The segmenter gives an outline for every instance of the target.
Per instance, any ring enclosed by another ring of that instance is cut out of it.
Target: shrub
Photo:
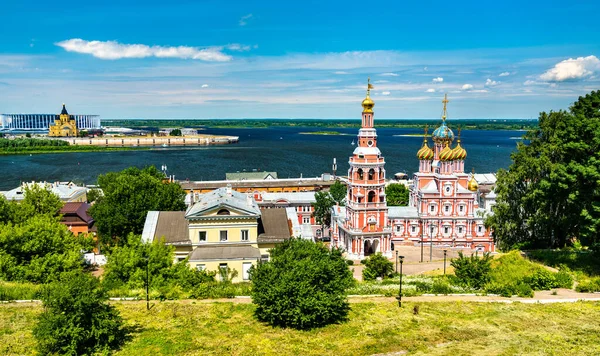
[[[459,251],[459,257],[451,260],[451,265],[454,269],[455,274],[459,281],[464,285],[478,289],[481,289],[490,279],[489,274],[491,270],[491,257],[489,253],[485,253],[482,258],[472,255],[470,257],[466,257]]]
[[[298,239],[290,239],[272,249],[270,261],[258,264],[256,268],[251,268],[250,273],[252,281],[252,300],[256,305],[255,316],[260,320],[275,326],[292,327],[298,329],[309,329],[343,321],[347,318],[349,306],[346,296],[346,289],[353,285],[354,281],[351,273],[343,259],[341,251],[337,249],[329,250],[324,244]]]
[[[346,260],[346,264],[350,266],[353,266],[354,265],[354,261],[352,260]]]
[[[376,279],[378,277],[385,278],[393,272],[394,264],[390,261],[380,253],[377,253],[372,255],[365,260],[365,267],[363,270],[363,280],[367,281]]]
[[[447,280],[443,279],[435,279],[432,285],[431,289],[431,293],[438,294],[442,294],[446,295],[448,294],[452,294],[454,291]]]
[[[559,272],[554,275],[555,281],[553,288],[564,288],[571,289],[573,285],[573,278],[571,274],[566,271],[561,269]]]
[[[556,285],[556,281],[555,277],[553,273],[547,270],[543,269],[538,269],[533,275],[525,277],[522,281],[527,284],[534,290],[549,290]]]
[[[41,286],[39,284],[27,283],[0,282],[0,301],[27,300],[38,299]]]
[[[37,340],[40,354],[80,355],[101,352],[106,353],[110,350],[118,347],[125,341],[126,333],[122,327],[122,320],[118,312],[106,302],[108,298],[105,292],[100,287],[98,280],[92,276],[79,271],[62,274],[58,282],[54,282],[44,288],[42,295],[44,310],[38,318],[38,322],[33,330],[33,334]]]
[[[600,292],[600,277],[595,277],[597,278],[592,278],[581,281],[577,286],[576,289],[577,292],[588,292],[586,293]]]

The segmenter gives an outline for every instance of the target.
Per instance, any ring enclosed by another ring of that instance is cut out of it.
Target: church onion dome
[[[468,183],[467,187],[469,191],[476,192],[478,189],[478,184],[474,177],[474,175],[471,175],[471,177]]]
[[[62,115],[69,115],[67,111],[64,102],[63,104],[61,114]]]
[[[368,78],[368,85],[366,97],[362,102],[363,112],[373,112],[373,108],[375,104],[374,102],[370,97],[370,90],[374,88],[372,84],[370,84],[370,78]]]
[[[451,161],[453,157],[452,154],[453,154],[453,150],[449,147],[449,143],[446,143],[445,147],[442,150],[439,155],[439,159],[442,161]]]
[[[427,141],[424,141],[421,149],[417,152],[417,156],[419,160],[432,160],[434,157],[434,151],[428,146]]]
[[[450,128],[446,125],[445,121],[443,121],[441,125],[437,128],[434,131],[432,135],[434,142],[439,143],[446,142],[451,143],[454,139],[454,134]]]
[[[452,156],[454,160],[463,160],[466,158],[467,154],[466,150],[460,145],[460,137],[457,141],[457,145],[456,146],[452,151],[453,151]]]

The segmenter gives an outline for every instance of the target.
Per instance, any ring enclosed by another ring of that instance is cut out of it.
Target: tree
[[[336,180],[336,182],[330,186],[329,193],[334,202],[340,205],[341,206],[345,206],[344,201],[346,197],[347,193],[347,187],[338,180]]]
[[[100,286],[97,278],[79,271],[62,274],[60,280],[43,288],[42,295],[44,310],[39,316],[37,325],[33,328],[33,335],[37,340],[39,354],[84,355],[96,353],[106,353],[118,347],[124,343],[127,335],[123,326],[123,322],[117,310],[107,303],[108,297],[106,293]]]
[[[390,275],[393,271],[393,263],[390,261],[380,253],[377,253],[370,256],[366,259],[364,263],[365,267],[363,270],[363,280],[367,281],[370,280],[374,280],[378,277],[385,278]]]
[[[315,192],[315,201],[312,205],[313,207],[313,211],[312,215],[315,219],[318,224],[321,225],[321,231],[323,231],[325,226],[330,226],[331,222],[331,210],[335,203],[331,195],[327,192]]]
[[[34,184],[34,185],[24,187],[24,197],[22,202],[17,207],[18,212],[14,216],[15,223],[22,221],[26,221],[28,219],[38,215],[45,215],[53,217],[57,216],[64,204],[57,195],[44,187]]]
[[[55,279],[62,272],[82,269],[83,263],[81,251],[91,248],[91,241],[84,237],[76,237],[72,235],[65,225],[59,223],[56,218],[45,215],[37,215],[18,225],[9,224],[0,226],[0,278],[11,281],[25,281],[41,283],[46,283]]]
[[[179,129],[174,129],[170,132],[170,136],[182,136],[182,131]]]
[[[352,275],[342,256],[341,250],[336,249],[330,250],[321,243],[316,243],[306,240],[293,238],[278,245],[270,251],[270,261],[259,263],[256,267],[251,268],[250,273],[253,284],[251,295],[253,303],[257,305],[255,315],[259,320],[275,326],[290,327],[298,329],[309,329],[343,321],[347,318],[349,307],[345,292],[354,282]]]
[[[497,184],[495,191],[498,196],[493,215],[486,220],[486,224],[492,228],[499,247],[505,250],[516,247],[543,248],[556,248],[571,244],[577,240],[588,246],[599,240],[600,224],[600,91],[594,91],[578,100],[568,111],[541,113],[539,119],[539,128],[528,131],[511,157],[513,161],[508,171],[501,170],[498,174]]]
[[[89,189],[87,193],[87,201],[88,203],[92,203],[99,199],[98,198],[102,196],[102,194],[101,190],[96,188],[91,188],[93,189]]]
[[[464,285],[478,289],[481,289],[490,280],[491,262],[491,254],[486,253],[480,258],[471,254],[471,257],[465,257],[462,252],[458,252],[459,257],[451,260],[451,265],[454,269],[455,274],[459,281]]]
[[[178,183],[163,182],[164,174],[152,165],[141,170],[135,167],[128,168],[120,172],[112,172],[99,176],[98,183],[103,192],[103,196],[99,197],[90,210],[90,214],[95,220],[101,242],[109,246],[119,242],[119,238],[125,237],[130,233],[141,234],[148,211],[180,211],[185,209],[184,197],[185,193]]]
[[[386,198],[388,206],[408,206],[409,202],[409,191],[407,187],[403,184],[389,184],[385,189]]]

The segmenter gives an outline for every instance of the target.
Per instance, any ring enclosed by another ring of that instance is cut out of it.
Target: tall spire
[[[368,79],[368,84],[367,88],[366,97],[362,102],[363,110],[363,112],[373,112],[374,103],[372,99],[370,97],[370,90],[373,89],[373,85],[370,82],[370,76]]]

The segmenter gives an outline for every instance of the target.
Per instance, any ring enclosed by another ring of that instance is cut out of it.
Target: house
[[[56,182],[52,183],[46,182],[37,182],[33,181],[28,183],[23,183],[18,187],[11,190],[0,193],[4,195],[6,199],[10,201],[13,200],[20,203],[24,198],[26,188],[36,185],[46,189],[57,195],[62,202],[87,202],[87,188],[79,186],[71,182]]]
[[[90,205],[84,202],[68,202],[60,209],[61,223],[67,226],[72,233],[76,235],[82,233],[86,234],[96,232],[96,228],[94,225],[94,220],[88,213]]]
[[[248,270],[261,259],[268,259],[268,251],[278,243],[291,237],[291,219],[296,219],[295,213],[291,218],[285,209],[260,209],[252,196],[238,192],[227,186],[208,193],[194,195],[194,201],[187,211],[152,211],[148,213],[142,235],[143,241],[148,242],[163,238],[166,244],[175,246],[175,260],[180,261],[187,259],[191,268],[215,271],[234,270],[238,273],[232,280],[236,282],[249,280]]]

